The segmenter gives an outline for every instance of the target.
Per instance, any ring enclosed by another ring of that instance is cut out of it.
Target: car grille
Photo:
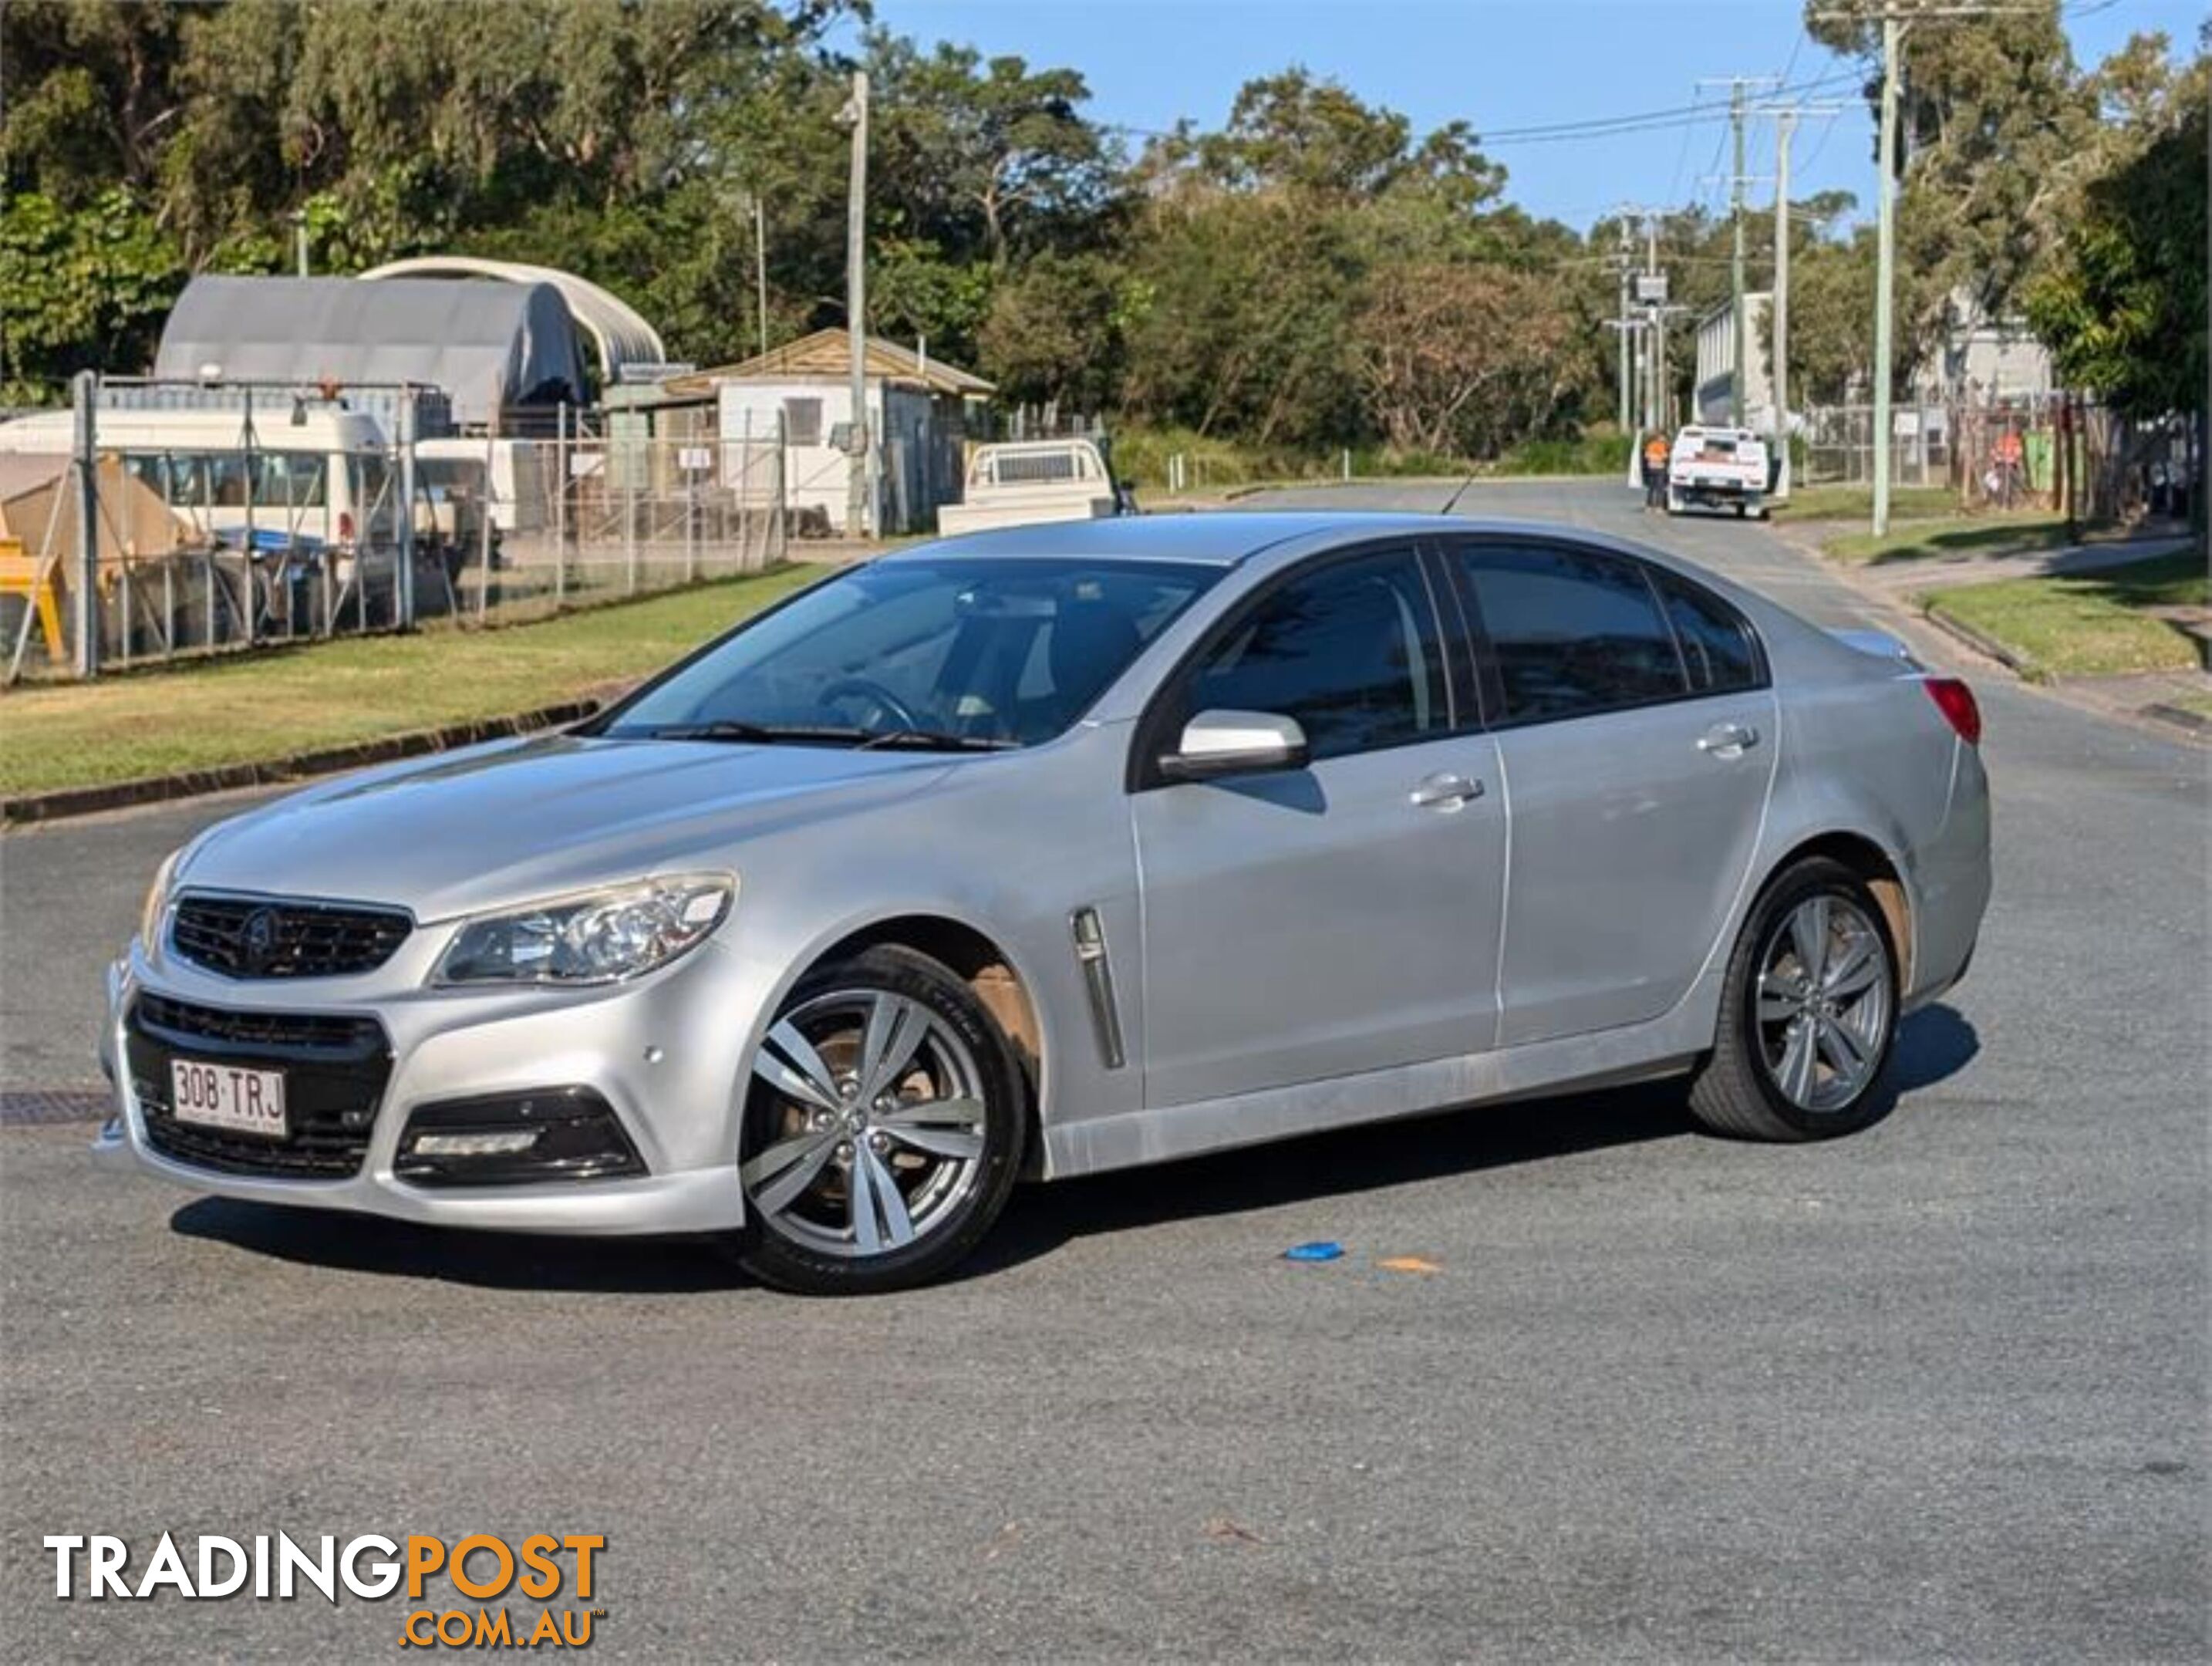
[[[125,1029],[128,1065],[149,1146],[172,1159],[220,1172],[310,1179],[344,1179],[360,1171],[392,1063],[388,1039],[376,1019],[341,1015],[248,1012],[206,1006],[146,993],[132,1006]],[[283,1071],[288,1131],[282,1141],[178,1122],[172,1114],[169,1062],[175,1056]]]
[[[412,919],[402,910],[298,900],[188,895],[177,903],[171,930],[171,946],[182,958],[225,976],[238,978],[275,978],[339,976],[370,971],[387,961],[412,931]]]

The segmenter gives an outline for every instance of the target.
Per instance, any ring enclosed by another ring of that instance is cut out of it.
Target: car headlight
[[[736,895],[736,880],[726,873],[669,877],[558,898],[465,922],[439,961],[431,980],[441,985],[514,984],[581,986],[621,982],[670,964],[706,939],[726,919]]]
[[[158,867],[142,905],[138,933],[139,941],[147,953],[151,955],[158,946],[171,884],[182,851],[181,847],[166,856]]]

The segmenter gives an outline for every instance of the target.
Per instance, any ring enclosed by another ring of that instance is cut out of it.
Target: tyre
[[[1735,505],[1735,512],[1737,519],[1744,519],[1747,514],[1747,506],[1744,503],[1740,502]]]
[[[1006,1037],[967,985],[936,960],[888,945],[816,970],[799,981],[767,1033],[750,1078],[738,1157],[749,1220],[733,1244],[738,1262],[763,1282],[803,1294],[866,1294],[912,1286],[946,1273],[982,1239],[1004,1207],[1019,1168],[1028,1124],[1027,1084]]]
[[[1828,858],[1812,858],[1793,864],[1769,885],[1747,918],[1729,963],[1714,1049],[1692,1084],[1689,1105],[1698,1120],[1717,1132],[1754,1139],[1798,1142],[1855,1132],[1886,1115],[1893,1097],[1887,1078],[1898,1014],[1897,956],[1884,914],[1855,873]]]

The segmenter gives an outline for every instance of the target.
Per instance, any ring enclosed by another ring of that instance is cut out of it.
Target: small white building
[[[1695,407],[1701,424],[1727,424],[1735,420],[1733,398],[1736,381],[1734,304],[1723,302],[1699,319],[1696,338]],[[1745,295],[1747,372],[1744,379],[1741,425],[1763,433],[1771,433],[1775,425],[1770,355],[1770,292],[1754,292]]]
[[[687,374],[661,384],[662,397],[671,403],[713,398],[716,437],[724,442],[760,441],[781,431],[786,499],[790,512],[842,530],[847,514],[851,411],[848,337],[842,329],[825,329],[738,364]],[[869,531],[872,535],[931,531],[938,506],[961,498],[968,404],[988,398],[994,386],[981,377],[894,342],[872,337],[866,341],[864,384],[873,491]],[[725,483],[744,491],[745,481]]]

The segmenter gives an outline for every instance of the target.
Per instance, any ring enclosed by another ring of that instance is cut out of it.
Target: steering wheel
[[[842,699],[859,697],[871,702],[878,710],[907,731],[919,731],[925,727],[902,697],[872,678],[848,675],[824,687],[817,696],[817,703],[827,708]]]

